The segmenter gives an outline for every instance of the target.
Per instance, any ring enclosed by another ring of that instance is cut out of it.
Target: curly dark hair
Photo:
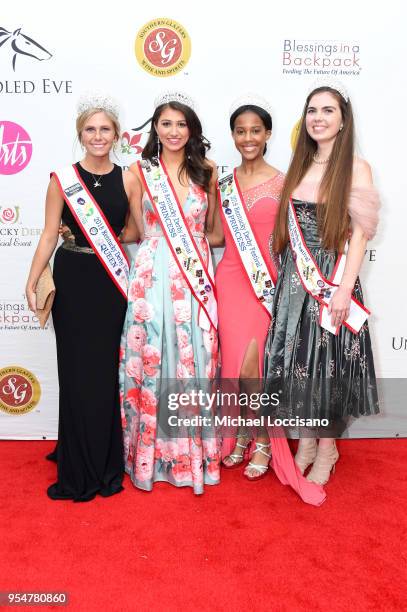
[[[159,141],[155,127],[163,111],[168,108],[181,112],[184,116],[190,133],[190,137],[185,147],[185,157],[179,169],[178,176],[180,181],[184,172],[193,183],[202,187],[208,193],[213,169],[206,158],[206,154],[210,147],[209,141],[203,136],[201,123],[196,113],[190,107],[178,102],[172,101],[157,107],[151,120],[151,129],[148,140],[142,153],[142,158],[150,161],[153,165],[157,165],[157,157],[159,153],[157,141]]]

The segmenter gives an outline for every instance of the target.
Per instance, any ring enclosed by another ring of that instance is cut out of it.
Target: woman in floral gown
[[[169,408],[168,395],[173,389],[189,391],[203,389],[216,372],[218,347],[216,328],[203,329],[199,324],[200,304],[191,290],[164,235],[155,204],[151,200],[143,172],[159,173],[157,157],[175,192],[185,220],[204,262],[211,270],[211,256],[204,232],[212,223],[215,201],[216,167],[204,157],[210,144],[203,138],[201,124],[192,107],[192,101],[181,93],[165,94],[157,101],[148,142],[143,152],[143,162],[130,168],[137,178],[140,192],[140,211],[143,218],[144,236],[131,269],[128,308],[122,338],[120,374],[120,383],[125,453],[125,468],[136,487],[150,491],[155,481],[165,481],[177,486],[190,486],[197,495],[203,493],[204,484],[217,484],[219,480],[220,449],[212,426],[198,425],[168,428],[168,418],[179,414]]]

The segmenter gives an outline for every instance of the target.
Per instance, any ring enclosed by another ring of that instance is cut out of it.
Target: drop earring
[[[159,158],[160,154],[160,143],[161,145],[160,140],[158,134],[157,136],[157,158]]]
[[[342,123],[339,129],[339,131],[342,131],[343,127],[343,125]]]

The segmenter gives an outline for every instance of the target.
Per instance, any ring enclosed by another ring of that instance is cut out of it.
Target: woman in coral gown
[[[284,181],[284,174],[267,163],[264,158],[272,127],[271,111],[267,102],[258,96],[249,95],[239,99],[231,106],[230,125],[235,145],[242,157],[241,165],[236,168],[233,174],[220,180],[220,215],[215,215],[215,228],[209,242],[214,245],[225,243],[225,253],[215,272],[218,297],[219,331],[222,383],[224,387],[233,386],[248,394],[261,391],[265,340],[270,323],[273,286],[276,281],[278,264],[271,255],[271,238],[278,209],[280,195]],[[260,427],[254,431],[245,426],[241,426],[235,439],[227,432],[223,444],[224,466],[229,468],[236,467],[244,463],[246,449],[251,448],[251,461],[245,468],[244,475],[252,482],[266,475],[270,463],[271,453],[270,437],[266,427]],[[278,430],[270,432],[273,438],[273,467],[280,480],[286,484],[291,484],[307,502],[318,505],[325,499],[322,489],[304,481],[296,468],[283,432]],[[257,277],[263,275],[263,284],[252,282],[253,274],[252,262],[247,263],[248,274],[238,251],[248,251],[241,243],[243,230],[242,217],[247,219],[245,233],[252,232],[252,243],[257,242],[257,257],[262,260],[262,266],[257,269]],[[234,231],[232,203],[235,194],[235,201],[240,200],[240,209],[236,213],[241,231]]]

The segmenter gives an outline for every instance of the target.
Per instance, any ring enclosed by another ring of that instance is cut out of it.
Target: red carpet
[[[126,490],[119,495],[82,504],[48,500],[44,491],[55,479],[56,467],[43,459],[53,446],[50,442],[0,442],[0,503],[1,537],[0,591],[64,591],[70,594],[69,606],[60,609],[91,611],[246,611],[373,611],[406,610],[406,519],[407,491],[406,460],[407,440],[361,440],[339,442],[341,455],[336,473],[327,487],[328,499],[321,508],[304,505],[291,490],[279,484],[273,474],[255,484],[244,480],[240,470],[224,471],[221,486],[207,488],[203,497],[195,497],[189,489],[176,489],[164,483],[156,485],[152,494],[135,490],[126,476]]]

